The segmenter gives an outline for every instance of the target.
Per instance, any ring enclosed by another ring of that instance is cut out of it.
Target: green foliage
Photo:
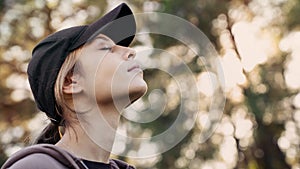
[[[289,29],[299,28],[300,21],[299,21],[298,17],[300,14],[300,1],[298,0],[291,0],[293,1],[289,1],[289,3],[288,3],[284,6],[285,11],[283,12],[286,12],[288,17],[287,18],[286,23],[287,21],[287,25]]]

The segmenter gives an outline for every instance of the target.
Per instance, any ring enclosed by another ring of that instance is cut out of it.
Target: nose
[[[134,49],[127,47],[116,45],[113,47],[116,48],[112,51],[117,52],[118,52],[122,55],[123,59],[127,60],[132,59],[134,59],[136,55],[136,51]]]

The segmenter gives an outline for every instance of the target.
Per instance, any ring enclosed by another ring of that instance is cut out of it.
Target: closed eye
[[[104,48],[100,48],[100,50],[111,50],[113,48],[111,47],[102,47]]]

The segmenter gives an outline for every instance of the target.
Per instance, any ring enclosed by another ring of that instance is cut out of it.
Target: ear
[[[65,79],[63,86],[63,92],[66,94],[77,94],[83,91],[83,89],[79,82],[80,78],[80,75],[78,74],[68,74]]]

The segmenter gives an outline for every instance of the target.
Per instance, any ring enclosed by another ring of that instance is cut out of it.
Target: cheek
[[[114,92],[124,91],[124,88],[123,90],[119,90],[121,86],[122,88],[126,82],[127,77],[125,76],[124,75],[125,65],[123,64],[119,61],[110,60],[109,62],[102,61],[104,62],[99,66],[95,75],[94,86],[95,91],[96,95],[98,101],[105,100],[110,100],[112,99],[112,95],[116,93]],[[116,90],[115,89],[117,88],[118,90]]]
[[[147,89],[147,85],[143,79],[143,75],[141,73],[131,72],[127,72],[128,66],[125,62],[115,59],[117,60],[111,60],[107,61],[105,60],[99,65],[94,77],[94,81],[92,82],[94,85],[93,87],[97,102],[110,102],[114,99],[123,98],[130,98],[130,100],[139,98],[141,96],[145,93]]]

